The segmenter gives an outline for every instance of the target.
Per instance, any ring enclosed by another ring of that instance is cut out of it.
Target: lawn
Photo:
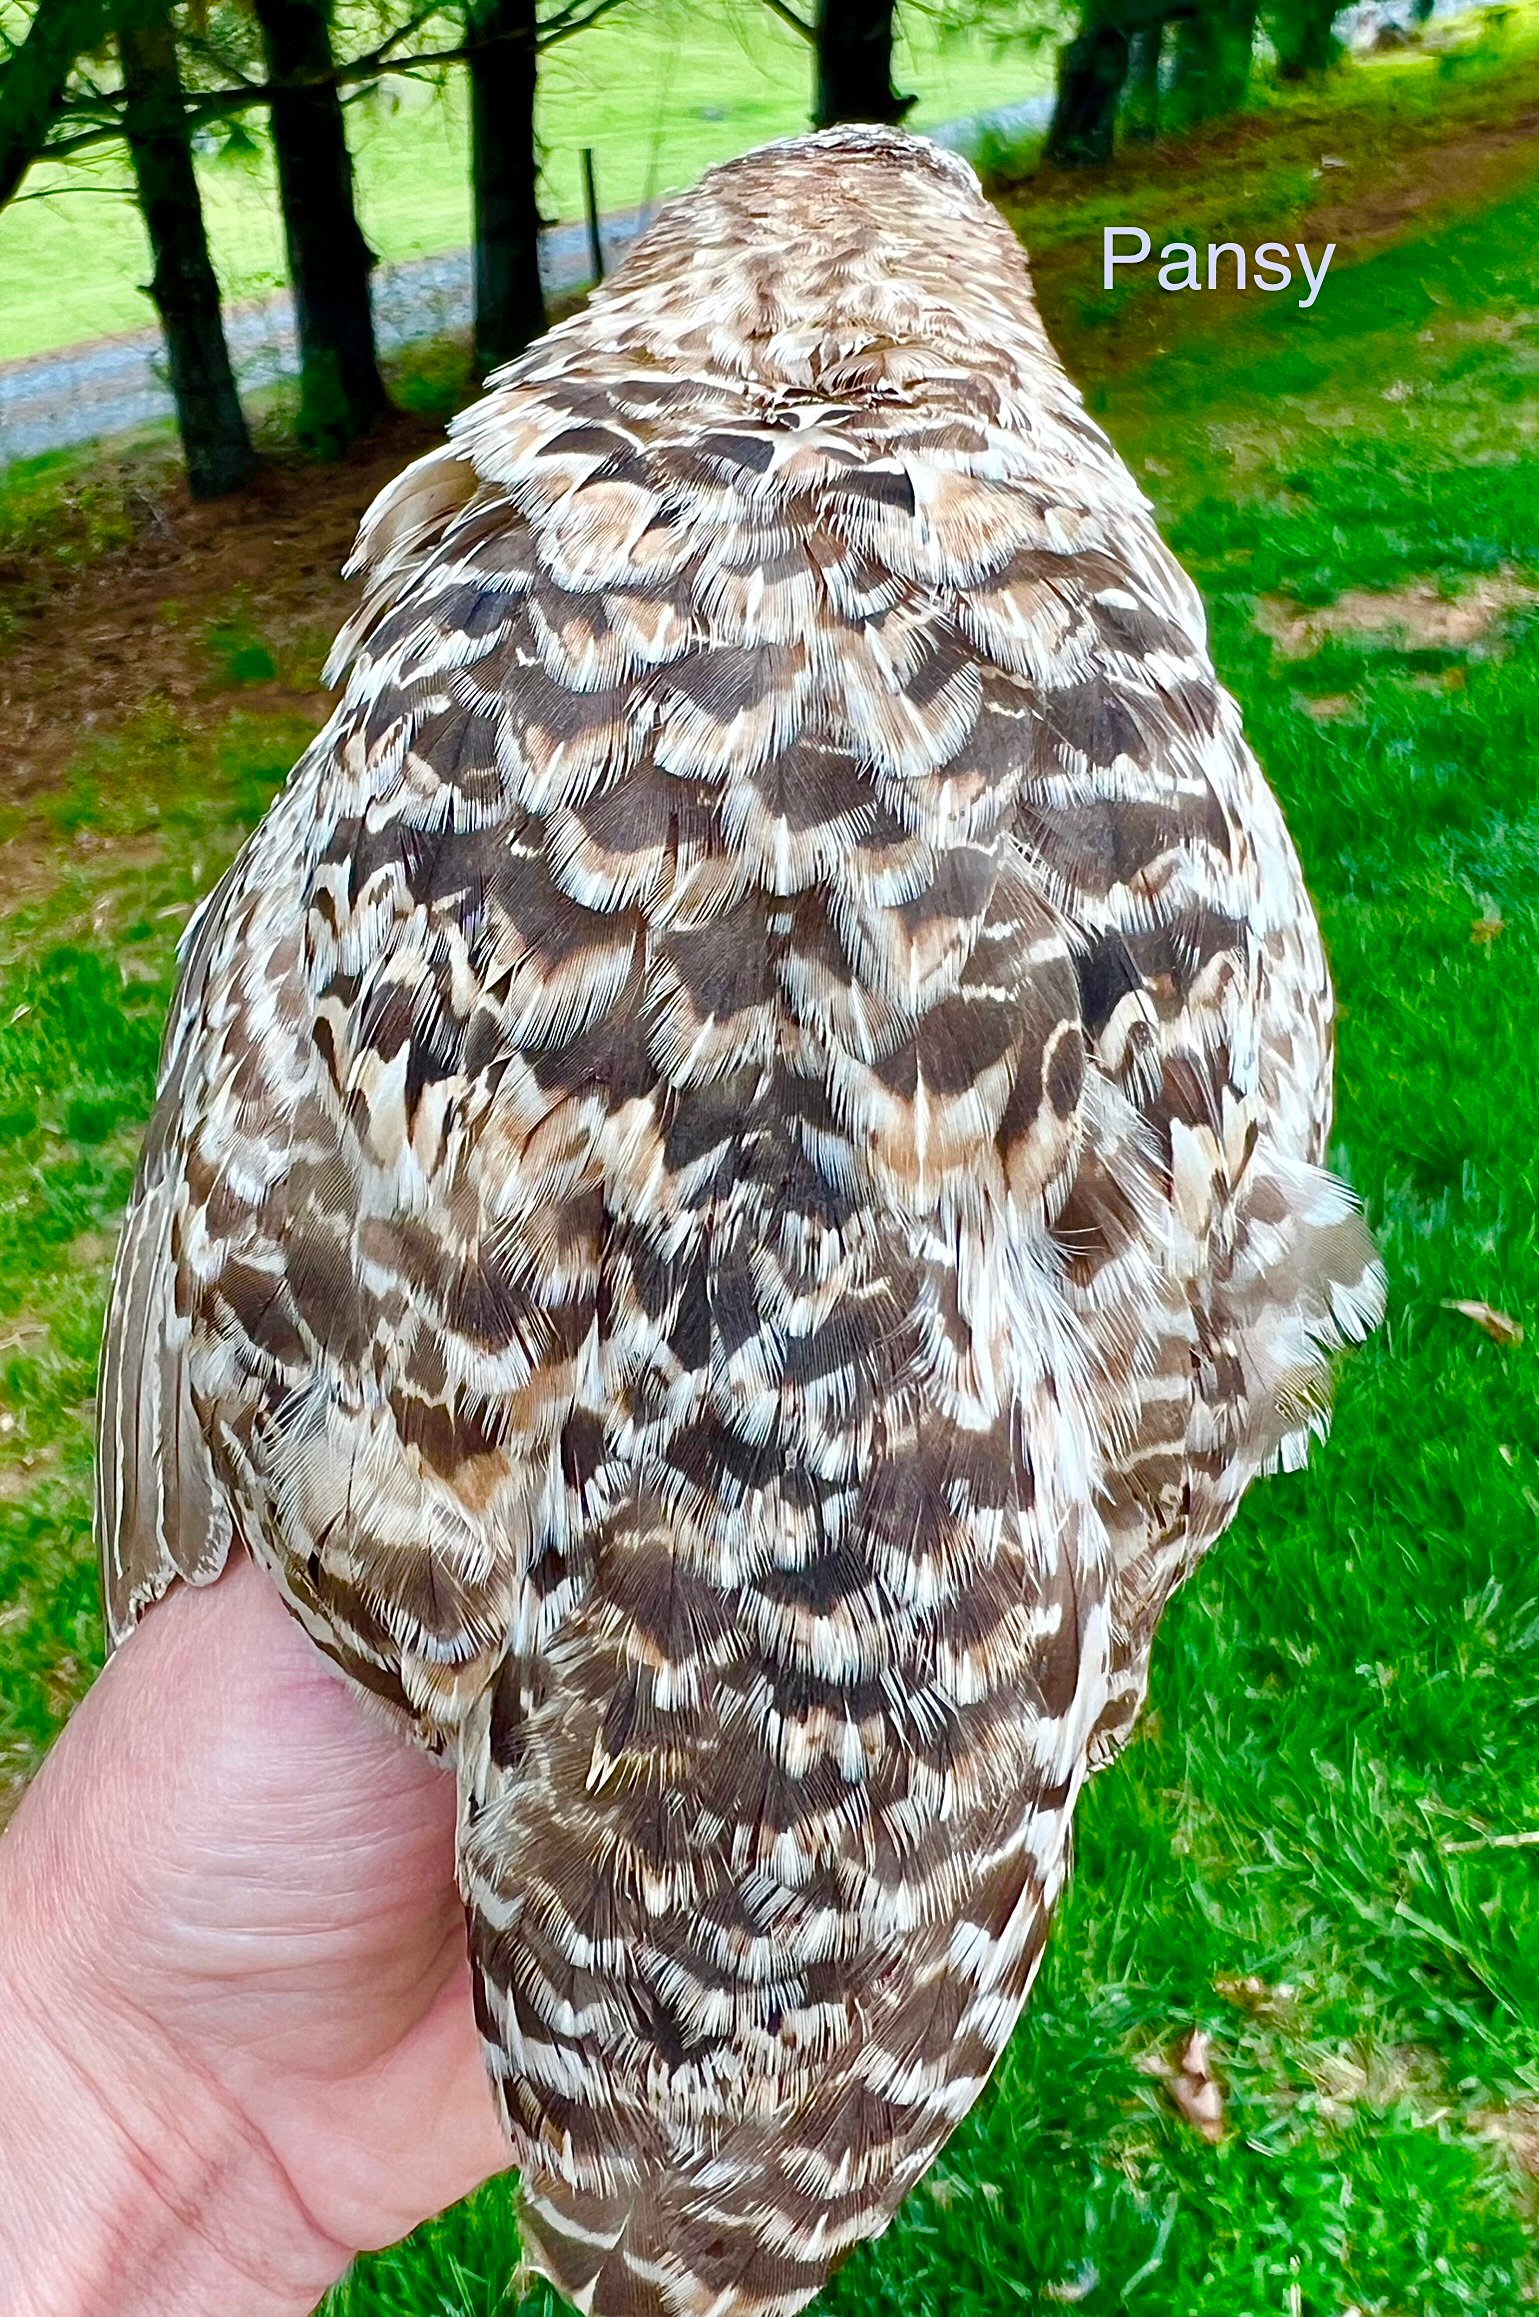
[[[551,49],[541,73],[538,127],[544,150],[541,206],[553,220],[582,215],[581,149],[592,147],[601,205],[624,208],[689,183],[709,162],[806,126],[811,94],[808,44],[759,0],[629,0],[587,34]],[[25,200],[0,214],[0,362],[153,323],[153,311],[138,285],[148,279],[149,260],[122,150],[114,145],[70,165],[33,171]],[[392,262],[464,246],[469,239],[468,118],[462,76],[453,75],[446,90],[399,79],[349,106],[361,220],[379,257]],[[1016,101],[1050,80],[1040,49],[950,28],[922,6],[902,11],[898,85],[917,94],[916,127]],[[214,256],[228,300],[266,295],[284,284],[281,230],[266,145],[244,157],[205,157],[199,171]]]
[[[1166,1621],[1141,1734],[1081,1807],[1076,1878],[1030,2009],[990,2092],[881,2245],[854,2258],[820,2305],[851,2317],[1045,2317],[1067,2305],[1097,2317],[1496,2317],[1539,2301],[1539,1361],[1539,1091],[1532,1059],[1539,967],[1539,369],[1539,155],[1473,139],[1477,122],[1518,119],[1532,67],[1520,45],[1482,71],[1485,100],[1433,170],[1441,199],[1382,209],[1416,128],[1459,127],[1463,68],[1400,60],[1228,135],[1127,178],[1148,216],[1204,220],[1269,183],[1308,231],[1334,202],[1344,247],[1318,304],[1099,295],[1088,256],[1115,188],[1093,186],[1076,206],[1027,185],[1010,202],[1044,249],[1044,298],[1056,334],[1207,598],[1216,658],[1287,810],[1326,927],[1342,1002],[1338,1163],[1362,1192],[1391,1270],[1390,1321],[1343,1369],[1334,1438],[1305,1475],[1266,1483]],[[100,1653],[87,1539],[89,1398],[106,1265],[149,1093],[175,929],[292,759],[302,720],[267,695],[311,683],[317,637],[256,599],[203,609],[192,622],[207,681],[195,708],[152,707],[90,738],[62,784],[10,810],[0,948],[0,1741],[22,1777]],[[329,2317],[492,2317],[516,2257],[504,2191],[497,2187],[350,2278]],[[1193,2026],[1209,2035],[1225,2120],[1214,2144],[1179,2115],[1162,2073]],[[1526,1337],[1467,1316],[1459,1300],[1510,1316]]]

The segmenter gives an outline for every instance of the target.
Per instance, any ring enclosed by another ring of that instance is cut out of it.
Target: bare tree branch
[[[623,0],[591,0],[585,11],[580,11],[576,0],[541,28],[537,45],[540,52],[585,30],[616,7],[623,4]]]
[[[102,44],[116,20],[131,23],[148,18],[165,6],[165,0],[39,0],[25,37],[8,58],[0,89],[0,208],[12,197],[31,162],[38,157],[63,100],[70,75],[79,57]]]
[[[399,56],[389,53],[435,17],[449,12],[442,0],[431,0],[374,48],[323,73],[284,86],[351,86],[392,76],[408,76],[462,63],[470,53],[469,44]],[[89,119],[91,125],[68,134],[53,134],[27,154],[23,167],[34,158],[56,163],[121,136],[122,91],[93,89],[86,97],[65,98],[61,92],[48,117],[54,121]],[[241,76],[229,87],[189,91],[188,120],[194,130],[272,101],[274,84]],[[541,29],[541,49],[577,35],[622,4],[624,0],[571,0]],[[82,6],[122,8],[122,0],[66,0],[78,15]],[[133,0],[145,13],[165,0]],[[792,16],[782,0],[765,0],[782,14]],[[216,59],[225,71],[237,70],[228,58]],[[212,49],[200,42],[204,53],[214,60]],[[60,0],[42,0],[42,7],[60,4]],[[4,156],[4,140],[0,132],[0,163]],[[0,206],[5,197],[0,173]],[[479,41],[482,49],[497,42]]]
[[[778,17],[786,23],[809,43],[816,43],[816,32],[814,26],[808,23],[787,4],[787,0],[764,0],[764,4]]]
[[[408,58],[380,58],[376,52],[337,67],[333,71],[282,84],[283,88],[343,86],[394,76],[404,76],[464,61],[470,51],[464,44],[444,50],[420,52]],[[58,107],[60,119],[107,113],[110,117],[85,130],[49,140],[36,157],[56,161],[121,135],[122,92],[107,91],[87,103],[67,102]],[[188,103],[188,119],[194,129],[272,100],[276,83],[243,80],[231,87],[191,92]],[[598,0],[601,9],[620,4],[620,0]]]
[[[34,200],[58,201],[64,195],[74,198],[82,196],[104,197],[119,201],[131,200],[135,196],[132,184],[125,181],[115,185],[76,183],[61,187],[45,186],[16,192],[8,206],[19,206]],[[121,132],[114,130],[112,134],[116,137]],[[49,157],[46,153],[38,158],[45,159]]]

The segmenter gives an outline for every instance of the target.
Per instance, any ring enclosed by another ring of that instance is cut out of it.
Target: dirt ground
[[[126,501],[133,534],[128,542],[38,585],[36,570],[13,574],[13,590],[27,597],[9,645],[0,652],[0,748],[6,761],[3,801],[23,802],[59,780],[87,731],[113,730],[158,701],[191,725],[228,713],[230,692],[220,684],[206,641],[209,619],[249,600],[268,647],[338,628],[354,597],[340,575],[361,515],[375,494],[409,461],[442,437],[437,423],[397,414],[379,427],[346,461],[335,465],[269,459],[249,489],[230,499],[197,505],[165,461],[147,461]],[[298,689],[291,683],[241,685],[241,704],[253,710],[289,708],[321,716],[326,710],[317,657],[315,686]]]
[[[1506,118],[1489,120],[1453,139],[1436,141],[1419,153],[1404,153],[1391,161],[1376,184],[1356,191],[1347,201],[1311,211],[1310,231],[1318,240],[1336,239],[1346,251],[1361,252],[1365,246],[1396,238],[1456,191],[1461,206],[1474,209],[1498,198],[1508,182],[1532,168],[1535,139],[1539,137],[1539,105],[1527,104]]]

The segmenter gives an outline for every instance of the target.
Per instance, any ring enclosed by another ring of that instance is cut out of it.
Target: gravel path
[[[0,365],[0,464],[76,445],[174,415],[158,327]],[[471,252],[463,250],[378,268],[373,282],[378,343],[383,352],[471,327]],[[249,393],[296,374],[291,297],[286,292],[226,310],[225,327],[238,382]],[[1052,101],[1046,95],[930,128],[927,135],[958,150],[971,151],[986,136],[1014,136],[1046,125]],[[553,295],[585,287],[591,274],[585,226],[561,223],[542,234],[541,264],[546,290]],[[601,223],[606,259],[612,265],[641,231],[652,211],[636,209],[608,214]]]

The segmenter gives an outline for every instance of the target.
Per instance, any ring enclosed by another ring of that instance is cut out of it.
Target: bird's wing
[[[1077,745],[1054,781],[1023,796],[1017,824],[1021,839],[1075,926],[1085,1032],[1098,1080],[1128,1104],[1153,1167],[1164,1255],[1158,1279],[1135,1288],[1126,1264],[1142,1262],[1148,1233],[1127,1181],[1093,1161],[1082,1170],[1054,1227],[1068,1257],[1063,1288],[1106,1372],[1125,1376],[1125,1404],[1107,1432],[1102,1505],[1113,1554],[1113,1665],[1108,1701],[1092,1747],[1095,1767],[1112,1759],[1130,1732],[1146,1689],[1150,1644],[1166,1601],[1232,1519],[1244,1489],[1261,1471],[1297,1467],[1329,1418],[1329,1354],[1368,1332],[1383,1312],[1383,1269],[1349,1190],[1323,1167],[1332,1102],[1332,991],[1316,922],[1281,814],[1244,741],[1236,706],[1215,682],[1196,627],[1190,648],[1114,592],[1092,714],[1121,726],[1123,752],[1115,769]],[[1128,1361],[1129,1291],[1145,1300],[1135,1356]]]
[[[189,1312],[176,1295],[176,1249],[186,1212],[186,1183],[179,1163],[178,1124],[199,1066],[201,1018],[209,967],[231,881],[228,876],[203,902],[182,938],[180,987],[163,1048],[156,1114],[144,1147],[115,1262],[99,1375],[95,1521],[109,1642],[114,1645],[178,1577],[206,1583],[222,1570],[232,1539],[229,1515],[190,1396],[188,1377]]]
[[[540,1368],[562,1323],[509,1278],[506,1219],[478,1204],[476,1150],[496,1172],[499,1129],[487,1127],[487,1075],[460,1071],[475,994],[467,946],[479,921],[478,836],[505,805],[502,775],[474,763],[474,719],[449,743],[443,778],[398,748],[382,768],[359,737],[369,711],[354,698],[308,749],[269,815],[189,927],[153,1117],[115,1267],[99,1393],[97,1532],[110,1630],[115,1640],[177,1579],[211,1580],[237,1538],[263,1562],[310,1633],[362,1686],[436,1747],[504,1649],[531,1485],[510,1407]],[[412,468],[382,496],[365,536],[375,559],[361,621],[381,618],[408,563],[426,553],[475,484],[451,452]]]

